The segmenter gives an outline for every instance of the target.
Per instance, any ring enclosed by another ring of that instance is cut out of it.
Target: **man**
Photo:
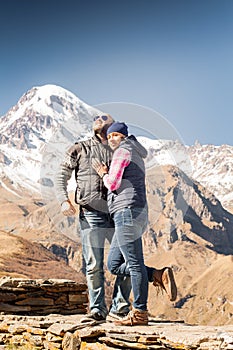
[[[62,164],[57,177],[57,197],[61,203],[61,209],[64,215],[71,216],[75,214],[75,209],[68,197],[67,188],[67,182],[71,177],[74,170],[77,186],[75,196],[75,202],[80,206],[79,215],[79,220],[84,260],[86,265],[86,274],[89,296],[89,304],[90,312],[83,321],[94,320],[100,322],[104,321],[108,313],[105,301],[104,278],[104,246],[106,238],[111,242],[114,232],[114,226],[109,214],[107,204],[107,190],[103,184],[103,179],[99,177],[91,165],[93,159],[103,162],[109,167],[112,155],[112,151],[107,144],[106,133],[107,130],[114,120],[108,113],[94,117],[93,126],[94,135],[87,140],[75,143],[68,151],[65,160]],[[129,312],[129,304],[128,300],[131,288],[130,277],[116,277],[113,295],[111,309],[110,311],[118,316],[123,316]]]
[[[109,170],[108,167],[99,163],[98,160],[93,160],[93,167],[103,180],[104,184],[108,189],[108,205],[110,213],[113,218],[115,226],[115,233],[112,241],[108,259],[108,270],[119,277],[130,276],[131,278],[133,297],[132,311],[123,319],[115,322],[119,325],[148,325],[148,319],[147,303],[148,293],[148,282],[153,282],[155,286],[160,285],[167,293],[171,301],[176,300],[177,290],[172,270],[169,266],[159,270],[145,266],[144,261],[142,245],[142,235],[147,227],[148,215],[145,182],[145,168],[143,158],[147,156],[147,151],[137,140],[134,136],[128,136],[128,129],[126,123],[116,122],[111,125],[107,131],[107,136],[110,147],[114,150],[113,158]]]

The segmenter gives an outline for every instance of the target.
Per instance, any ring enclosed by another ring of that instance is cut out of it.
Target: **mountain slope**
[[[176,241],[170,250],[165,251],[161,248],[156,249],[150,255],[146,255],[145,260],[147,265],[161,268],[164,266],[172,266],[175,274],[175,277],[178,288],[178,296],[176,301],[172,303],[169,301],[165,293],[158,293],[153,285],[149,283],[148,311],[154,316],[158,317],[159,320],[183,320],[187,323],[193,324],[216,325],[232,324],[233,320],[233,304],[232,281],[233,261],[231,255],[227,256],[221,255],[203,246],[199,246],[191,242],[184,242]]]
[[[75,141],[82,138],[90,132],[93,115],[99,112],[94,108],[89,106],[70,92],[60,87],[52,85],[46,85],[41,87],[35,87],[25,93],[16,105],[10,109],[8,113],[0,119],[0,173],[1,177],[5,176],[12,180],[15,188],[25,188],[31,191],[40,191],[41,173],[41,164],[48,153],[53,153],[55,150],[56,155],[59,159],[67,147]],[[49,167],[46,171],[51,171]]]
[[[178,298],[175,304],[168,303],[164,296],[157,296],[154,288],[150,285],[149,309],[152,314],[165,318],[179,319],[183,318],[188,322],[215,322],[230,323],[233,314],[232,305],[231,277],[233,246],[233,216],[223,208],[219,199],[221,197],[226,208],[231,199],[232,168],[232,146],[201,146],[197,144],[191,147],[169,140],[152,140],[143,138],[142,142],[148,150],[147,167],[147,190],[150,224],[149,229],[143,236],[145,259],[148,263],[159,268],[166,265],[173,266],[178,284]],[[31,89],[20,100],[0,121],[0,229],[2,229],[2,246],[15,248],[7,255],[2,254],[2,270],[5,275],[14,273],[33,278],[53,274],[63,278],[63,274],[76,277],[82,270],[82,257],[76,218],[64,218],[60,211],[60,206],[57,200],[53,182],[54,176],[65,151],[70,144],[90,134],[93,115],[100,112],[82,102],[67,90],[51,85]],[[113,277],[107,273],[107,295],[109,302]],[[222,317],[217,320],[215,314],[219,309]],[[199,317],[200,310],[205,310],[206,316]],[[76,270],[74,276],[71,267]],[[52,253],[56,254],[59,260]]]
[[[29,278],[55,278],[68,279],[85,282],[84,276],[70,267],[40,244],[36,243],[32,243],[22,238],[4,231],[0,231],[0,256],[1,276],[9,276]]]
[[[229,145],[216,146],[212,145],[201,145],[197,142],[192,146],[185,146],[178,141],[164,140],[150,140],[144,137],[139,137],[144,146],[148,149],[147,166],[148,168],[155,165],[173,165],[177,166],[189,176],[210,190],[221,202],[225,209],[229,210],[233,209],[233,147]]]
[[[14,188],[20,190],[27,189],[34,192],[45,192],[53,183],[51,179],[68,146],[79,139],[90,135],[93,116],[100,111],[83,102],[71,92],[58,86],[52,85],[45,85],[39,87],[35,87],[24,94],[15,106],[11,108],[7,114],[0,118],[0,181],[3,176],[8,177],[13,183]],[[217,146],[196,144],[190,147],[183,145],[178,141],[164,140],[151,140],[141,136],[141,141],[148,150],[147,166],[159,165],[174,165],[183,170],[186,174],[199,182],[213,193],[222,203],[225,208],[229,210],[233,207],[233,147],[227,145]]]
[[[175,166],[157,166],[149,170],[147,174],[147,195],[149,206],[150,232],[153,237],[155,243],[168,249],[170,244],[178,240],[183,241],[189,241],[197,244],[206,246],[220,253],[229,254],[233,254],[233,215],[226,211],[216,197],[199,183],[191,180],[188,176]]]
[[[213,145],[201,145],[197,143],[193,146],[189,147],[188,151],[191,161],[193,171],[192,173],[192,177],[201,183],[205,187],[209,189],[221,202],[224,207],[229,210],[233,210],[233,147],[228,145],[215,146]]]

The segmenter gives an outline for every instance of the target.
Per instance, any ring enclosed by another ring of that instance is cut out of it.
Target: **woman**
[[[144,159],[147,155],[147,151],[137,140],[133,135],[128,136],[128,129],[126,123],[116,122],[107,129],[107,136],[109,145],[114,152],[109,172],[106,166],[95,162],[94,167],[97,172],[103,179],[104,184],[108,189],[108,203],[109,211],[114,221],[115,227],[115,233],[112,241],[108,258],[108,268],[111,273],[120,276],[129,276],[130,274],[133,294],[133,305],[132,310],[124,319],[114,322],[119,325],[148,325],[148,320],[147,302],[148,294],[148,281],[150,281],[166,290],[171,300],[176,300],[177,290],[172,271],[169,267],[159,270],[145,266],[144,261],[142,245],[142,235],[146,228],[148,220],[148,212],[146,196],[145,179],[145,170]]]

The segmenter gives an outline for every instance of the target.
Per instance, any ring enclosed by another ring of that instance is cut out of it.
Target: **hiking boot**
[[[115,325],[124,326],[129,326],[144,325],[148,325],[148,311],[141,311],[133,308],[128,314],[126,317],[121,320],[115,321]]]
[[[90,313],[84,316],[80,321],[82,323],[89,323],[95,321],[95,323],[102,323],[106,321],[106,317],[104,316],[99,312],[93,312],[95,313]]]
[[[177,297],[177,289],[175,281],[173,272],[171,268],[170,267],[166,267],[160,270],[154,269],[153,276],[153,285],[161,290],[165,290],[170,300],[171,301],[175,301]]]
[[[122,313],[117,312],[113,312],[111,310],[107,316],[106,320],[110,322],[113,322],[117,320],[121,320],[127,316],[129,312],[130,311]]]

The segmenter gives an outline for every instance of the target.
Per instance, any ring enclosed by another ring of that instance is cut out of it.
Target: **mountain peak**
[[[61,87],[49,84],[43,86],[34,87],[26,92],[20,99],[16,105],[9,110],[7,114],[0,119],[0,149],[2,162],[0,168],[3,174],[11,178],[23,187],[28,184],[35,189],[35,183],[39,181],[40,177],[41,161],[46,144],[57,143],[57,152],[61,152],[72,143],[83,137],[91,130],[93,116],[100,111],[86,104],[71,92]],[[38,174],[32,178],[31,173]]]
[[[56,158],[74,142],[91,134],[93,116],[100,111],[85,103],[71,92],[62,87],[51,84],[33,87],[22,96],[16,105],[11,108],[6,115],[0,118],[0,172],[22,186],[31,183],[29,187],[35,189],[35,183],[40,182],[41,162],[45,148],[51,153],[50,161],[54,158],[53,154],[55,146]],[[229,211],[233,206],[233,157],[233,147],[226,145],[219,146],[209,145],[201,145],[197,143],[193,146],[186,146],[178,142],[170,140],[153,140],[141,137],[141,141],[149,151],[146,163],[147,169],[156,165],[172,164],[177,166],[189,176],[197,180],[204,186],[211,190]],[[36,174],[32,179],[31,173]]]
[[[48,141],[55,129],[71,118],[75,119],[77,122],[81,122],[81,119],[91,120],[93,115],[96,111],[94,108],[89,106],[78,98],[74,94],[63,88],[55,85],[48,84],[40,87],[34,87],[26,92],[20,99],[16,105],[9,110],[7,114],[0,119],[0,131],[1,135],[0,140],[2,144],[7,144],[15,147],[19,149],[26,149],[37,148],[39,141]]]

